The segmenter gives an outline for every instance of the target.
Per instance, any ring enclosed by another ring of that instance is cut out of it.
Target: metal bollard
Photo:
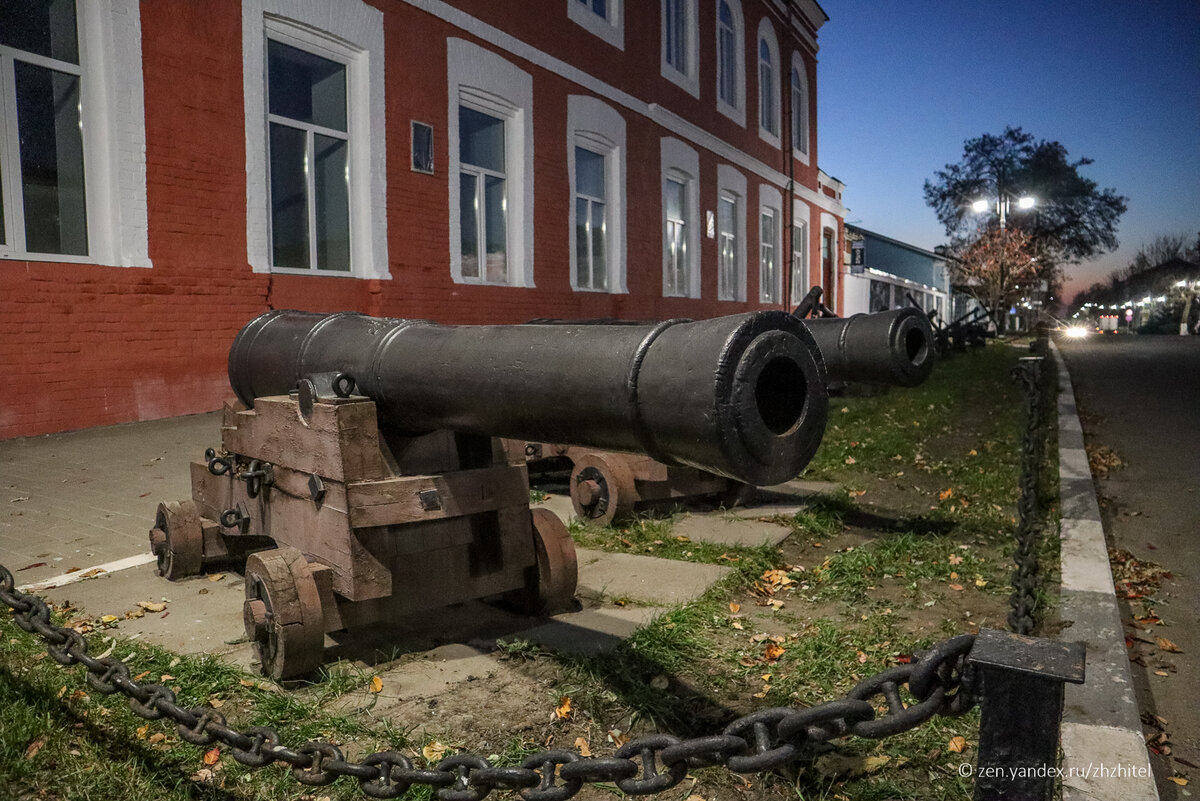
[[[975,801],[1051,801],[1058,776],[1057,761],[1065,682],[1083,683],[1085,667],[1085,649],[1082,643],[1069,643],[1025,636],[999,630],[981,630],[966,661],[975,671],[981,711],[980,738],[976,770]]]

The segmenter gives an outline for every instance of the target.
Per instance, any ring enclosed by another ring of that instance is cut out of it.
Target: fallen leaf
[[[845,464],[850,465],[852,465],[856,463],[856,459],[853,457],[847,457],[845,460]]]
[[[586,757],[590,757],[591,755],[589,743],[584,737],[577,737],[574,744],[581,756]]]
[[[731,622],[731,627],[738,630],[744,630],[744,625],[739,621],[735,620]]]
[[[976,578],[975,582],[975,586],[981,588],[985,587],[988,583],[987,581],[981,578]]]
[[[572,705],[570,697],[565,696],[560,698],[559,706],[555,710],[555,717],[560,720],[565,720],[570,718],[572,714]]]
[[[239,684],[244,687],[251,688],[256,686],[254,682],[246,679],[240,679]]]
[[[769,662],[775,662],[785,653],[786,649],[776,643],[768,643],[764,649],[764,658]]]
[[[1160,670],[1156,670],[1154,671],[1155,675],[1162,677],[1168,677],[1169,673],[1165,671]]]
[[[731,602],[729,605],[729,609],[731,613],[736,614],[740,611],[741,605],[735,602]]]
[[[215,709],[219,709],[223,707],[225,702],[219,698],[210,698],[209,701],[210,705]]]
[[[209,575],[208,580],[211,582],[217,582],[222,580],[226,577],[224,573],[219,573],[215,574]]]
[[[1182,653],[1182,650],[1172,641],[1162,637],[1157,637],[1157,644],[1158,648],[1164,651],[1172,653]]]
[[[138,601],[137,605],[146,611],[156,613],[164,611],[167,605],[166,603],[143,601]]]
[[[977,456],[978,454],[976,450],[972,449],[968,452],[968,456]]]
[[[108,624],[116,622],[120,619],[117,616],[109,614],[101,617],[101,622]]]
[[[105,570],[97,567],[98,568],[93,568],[81,574],[81,578],[88,578],[105,573]]]
[[[47,563],[43,562],[37,562],[18,569],[17,572],[46,566]]]
[[[137,728],[136,733],[136,739],[140,740],[145,739],[148,733],[149,727],[148,725],[144,725]]]
[[[964,737],[960,736],[955,736],[948,742],[948,750],[954,753],[962,753],[968,746],[968,745]]]
[[[422,753],[426,760],[432,763],[440,762],[447,750],[447,746],[437,741],[433,741],[422,747]]]
[[[832,753],[819,756],[814,762],[814,766],[820,775],[827,778],[845,777],[850,778],[876,772],[891,761],[891,757],[885,755],[869,757]]]
[[[174,681],[176,677],[170,674],[162,674],[160,677],[160,682]]]
[[[1176,776],[1172,776],[1167,778],[1179,786],[1185,786],[1189,783],[1188,779],[1181,777]]]
[[[607,739],[619,748],[628,742],[630,739],[629,735],[625,734],[618,729],[612,729],[607,732]]]
[[[161,732],[157,732],[149,736],[148,741],[151,744],[155,744],[160,742],[166,739],[166,734]]]
[[[961,591],[964,589],[962,585],[954,583],[949,584],[949,588],[954,591]]]
[[[38,737],[31,742],[26,749],[24,754],[24,758],[26,761],[33,759],[46,743],[48,738],[44,735]]]
[[[372,676],[369,685],[369,693],[381,693],[383,684],[381,677],[377,676]]]
[[[948,488],[938,494],[939,500],[944,501],[953,496],[954,492],[953,488]]]
[[[687,543],[692,541],[689,537],[682,535],[677,535],[674,539],[678,542],[683,543]]]
[[[213,766],[220,760],[220,747],[215,747],[205,753],[203,757],[203,763],[207,766]]]
[[[866,494],[866,490],[852,490],[848,493],[851,498],[860,497]]]
[[[80,567],[72,567],[65,571],[66,574],[71,574],[77,572],[78,572],[83,569]]]
[[[952,565],[959,565],[964,561],[962,557],[956,554],[953,554],[948,557],[948,563]]]

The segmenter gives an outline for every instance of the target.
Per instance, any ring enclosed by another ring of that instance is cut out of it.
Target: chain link
[[[52,624],[50,607],[40,598],[17,591],[12,573],[0,564],[0,601],[13,610],[16,625],[43,638],[53,658],[64,666],[83,664],[89,686],[101,693],[126,695],[134,714],[148,720],[169,719],[184,741],[206,747],[218,742],[228,747],[237,762],[255,769],[278,761],[288,765],[295,780],[306,785],[325,786],[342,777],[354,778],[368,798],[395,799],[417,784],[431,787],[439,801],[479,801],[495,790],[516,791],[526,801],[565,801],[578,793],[584,782],[614,784],[629,795],[653,795],[677,786],[692,768],[722,765],[737,773],[756,773],[777,769],[796,760],[813,745],[849,734],[876,739],[916,728],[935,714],[958,715],[973,707],[976,695],[966,661],[975,635],[960,635],[914,657],[914,662],[872,676],[855,687],[846,699],[829,701],[808,709],[774,708],[754,712],[729,724],[721,734],[683,740],[667,734],[648,735],[622,745],[612,757],[584,757],[572,750],[550,750],[531,755],[518,767],[496,767],[480,756],[466,752],[447,757],[431,769],[416,769],[410,759],[397,751],[375,752],[359,762],[346,761],[341,748],[327,741],[314,741],[292,748],[282,745],[279,733],[270,727],[231,728],[220,713],[209,707],[185,709],[177,705],[175,692],[158,684],[138,684],[122,660],[90,657],[87,640],[76,631]],[[906,704],[900,693],[904,685],[917,703]],[[881,699],[885,712],[877,717],[875,704]]]
[[[1041,479],[1048,436],[1054,373],[1045,357],[1022,359],[1011,376],[1022,384],[1025,423],[1020,454],[1018,517],[1013,558],[1016,568],[1012,575],[1013,592],[1010,597],[1009,627],[1016,633],[1026,635],[1031,634],[1036,624],[1036,591],[1040,583],[1037,550],[1042,528],[1040,510]]]

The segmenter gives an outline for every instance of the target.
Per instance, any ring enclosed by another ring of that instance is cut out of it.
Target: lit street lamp
[[[1010,199],[1015,199],[1017,203],[1017,209],[1026,210],[1033,208],[1036,204],[1036,199],[1028,195],[1017,197],[1011,195],[1005,191],[1001,190],[1000,195],[994,202],[994,207],[998,215],[1001,230],[1006,230],[1006,219],[1010,204]],[[993,207],[993,200],[981,198],[974,201],[970,206],[975,213],[983,213]]]

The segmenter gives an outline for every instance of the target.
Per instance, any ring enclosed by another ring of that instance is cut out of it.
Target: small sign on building
[[[865,242],[860,239],[851,242],[851,249],[850,272],[853,274],[862,274],[865,270]]]

